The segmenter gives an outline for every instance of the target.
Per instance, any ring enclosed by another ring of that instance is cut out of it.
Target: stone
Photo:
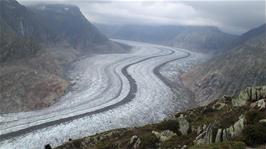
[[[242,114],[239,118],[239,120],[237,121],[231,126],[227,128],[222,131],[222,135],[223,141],[229,140],[240,135],[241,134],[243,129],[244,129],[244,122],[245,120],[243,115]]]
[[[222,139],[223,137],[223,141],[229,140],[228,139],[227,135],[227,131],[228,130],[224,129],[222,135],[223,133]]]
[[[205,135],[205,140],[206,144],[210,144],[214,142],[212,142],[213,138],[213,130],[211,125],[210,125],[207,130],[206,137]]]
[[[203,130],[205,130],[207,127],[205,123],[203,126]]]
[[[178,118],[179,126],[179,130],[182,134],[183,135],[187,135],[188,133],[188,131],[190,127],[189,123],[183,115],[182,113]]]
[[[199,135],[202,131],[202,130],[201,126],[198,126],[197,131],[197,135]]]
[[[152,131],[153,134],[162,142],[164,142],[171,139],[172,137],[177,136],[177,134],[169,130],[165,130],[161,132]]]
[[[134,149],[138,149],[140,147],[141,141],[139,137],[133,147]]]
[[[234,128],[232,133],[231,134],[232,138],[233,137],[239,136],[244,128],[244,116],[242,115],[240,116],[238,121],[234,123],[233,128]]]
[[[256,101],[261,99],[266,98],[266,86],[260,86],[256,87],[248,87],[244,90],[240,92],[239,96],[236,98],[232,99],[232,104],[235,106],[241,106],[245,105],[248,101],[252,101],[250,102]]]
[[[211,127],[213,127],[211,124],[205,127],[208,127],[205,129],[204,130],[200,135],[198,135],[194,141],[196,144],[209,144],[214,142],[212,142],[213,138],[213,134],[212,131],[213,133],[213,128]]]
[[[266,104],[265,99],[261,99],[257,101],[250,104],[250,107],[253,108],[258,108],[260,110],[264,110],[266,108]]]
[[[216,110],[220,110],[225,107],[226,104],[224,103],[218,102],[212,106],[212,109]]]
[[[222,137],[222,132],[223,130],[222,129],[218,129],[215,140],[215,144],[216,143],[222,142],[222,139],[221,141]]]
[[[131,137],[129,144],[134,144],[138,138],[135,134],[134,136]]]
[[[187,145],[183,145],[181,149],[187,149],[188,148]]]
[[[205,142],[206,141],[202,138],[199,139],[195,141],[194,142],[199,145],[200,144],[204,144]]]
[[[129,144],[129,146],[134,148],[135,149],[139,148],[139,147],[141,143],[141,141],[139,137],[135,135],[131,137]]]
[[[231,102],[232,98],[233,97],[228,96],[224,96],[224,98],[223,98],[225,102]]]
[[[258,123],[266,123],[266,119],[262,119],[258,121],[260,122]]]

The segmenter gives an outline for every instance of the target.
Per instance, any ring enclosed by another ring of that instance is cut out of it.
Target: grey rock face
[[[138,138],[135,134],[134,136],[131,137],[129,144],[131,145],[135,143]]]
[[[222,129],[218,129],[215,140],[215,142],[222,142]]]
[[[212,131],[213,126],[214,125],[210,124],[206,127],[203,127],[203,132],[199,134],[196,138],[194,142],[197,144],[208,144],[212,143],[213,134],[212,133],[213,129]]]
[[[216,134],[212,133],[214,132],[214,126],[213,124],[209,124],[208,126],[203,128],[202,132],[197,136],[194,142],[197,144],[208,144],[222,142],[227,140],[231,140],[231,139],[240,135],[241,135],[242,131],[244,128],[244,117],[242,114],[239,118],[239,120],[234,123],[234,124],[229,127],[224,129],[218,128],[217,132]]]
[[[262,119],[258,122],[262,123],[266,123],[266,119]]]
[[[258,87],[248,87],[243,91],[241,91],[238,97],[232,100],[232,104],[235,106],[241,106],[245,105],[248,101],[253,102],[251,101],[258,101],[256,102],[255,103],[255,105],[254,104],[250,106],[258,106],[261,108],[264,108],[265,106],[265,101],[263,100],[259,101],[258,100],[266,98],[266,86],[260,86]]]
[[[264,110],[266,108],[266,104],[265,99],[261,99],[257,101],[250,104],[250,107],[253,108],[258,108],[260,110]]]
[[[179,130],[182,134],[183,135],[187,135],[188,133],[188,131],[190,127],[189,123],[183,115],[182,113],[178,119],[179,125]]]
[[[134,149],[140,148],[139,147],[141,143],[141,141],[139,137],[135,135],[131,137],[129,144],[129,146],[133,148]]]
[[[176,136],[176,133],[173,132],[169,130],[165,130],[161,132],[152,131],[153,134],[162,142],[169,140],[173,137]]]

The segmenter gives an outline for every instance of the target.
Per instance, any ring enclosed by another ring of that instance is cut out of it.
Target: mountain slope
[[[185,29],[180,33],[176,35],[174,39],[170,40],[169,45],[176,47],[178,47],[190,49],[203,52],[212,51],[217,51],[222,50],[226,48],[231,45],[232,41],[237,37],[232,35],[224,33],[217,28],[215,27],[188,27]]]
[[[266,53],[266,26],[265,24],[257,28],[253,29],[239,37],[235,42],[234,48],[231,49],[213,58],[201,66],[198,67],[183,76],[184,81],[187,86],[195,93],[196,100],[202,104],[208,103],[212,99],[218,98],[224,94],[231,95],[237,95],[241,89],[243,89],[249,86],[258,85],[262,85],[266,83],[266,59],[265,61]]]
[[[34,55],[39,49],[38,45],[32,40],[31,41],[30,37],[34,36],[35,32],[32,32],[32,28],[38,28],[38,24],[34,23],[32,16],[33,16],[26,8],[18,3],[14,0],[2,0],[4,1],[0,1],[1,10],[0,11],[0,25],[1,23],[0,30],[1,35],[0,38],[0,44],[1,48],[0,51],[1,53],[0,58],[0,62],[3,62],[8,60],[26,57],[32,55]]]
[[[26,111],[38,109],[48,106],[55,102],[55,99],[63,95],[69,83],[62,77],[63,75],[62,69],[58,64],[51,54],[42,49],[36,40],[32,39],[41,35],[42,29],[41,25],[37,22],[34,14],[25,7],[14,0],[4,0],[0,2],[1,9],[0,12],[0,80],[0,113],[4,113]]]
[[[5,113],[27,111],[44,108],[56,102],[58,98],[64,94],[69,84],[65,77],[63,68],[61,64],[66,64],[76,59],[80,56],[94,52],[121,52],[126,51],[124,47],[109,40],[102,34],[91,24],[85,18],[77,7],[65,5],[42,5],[48,9],[34,8],[27,8],[14,0],[1,0],[0,3],[0,80],[0,113]]]
[[[50,43],[66,42],[75,47],[76,48],[80,47],[81,48],[87,48],[90,46],[98,44],[103,44],[109,40],[102,34],[98,30],[94,25],[93,25],[83,16],[78,7],[70,5],[59,5],[53,4],[55,5],[38,5],[29,7],[38,17],[37,21],[41,23],[48,32],[48,36],[46,39],[42,39],[42,41],[46,40]]]
[[[236,37],[236,36],[228,34],[221,32],[218,28],[209,26],[160,26],[130,25],[118,26],[100,25],[100,24],[96,26],[98,26],[100,30],[108,35],[108,37],[122,39],[139,41],[148,42],[167,45],[169,46],[173,46],[181,48],[185,48],[196,51],[207,52],[215,52],[224,49],[231,44],[231,43]]]
[[[1,9],[0,13],[1,17],[10,28],[13,32],[15,32],[18,36],[29,37],[36,37],[41,36],[42,33],[46,31],[44,29],[38,21],[36,21],[37,16],[25,7],[24,6],[19,4],[16,0],[1,0],[0,3]]]

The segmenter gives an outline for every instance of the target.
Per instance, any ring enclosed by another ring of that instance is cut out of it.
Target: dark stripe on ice
[[[128,72],[128,68],[133,65],[143,62],[150,59],[163,56],[172,55],[174,52],[174,50],[167,49],[172,52],[167,54],[154,56],[147,58],[141,60],[133,63],[129,64],[122,68],[122,73],[128,80],[130,84],[130,90],[126,97],[122,100],[119,102],[109,106],[90,112],[84,113],[82,114],[69,117],[60,119],[53,121],[40,124],[23,129],[17,131],[4,134],[0,135],[0,141],[6,140],[7,139],[11,139],[11,138],[20,136],[24,134],[29,133],[33,131],[51,126],[57,125],[63,123],[71,121],[90,115],[98,113],[109,110],[126,103],[130,101],[135,97],[137,90],[137,85],[135,80]],[[159,72],[159,68],[169,62],[176,60],[185,58],[190,56],[190,53],[186,52],[189,54],[183,57],[180,57],[176,59],[165,62],[154,69],[154,73],[167,85],[169,85],[167,83]]]

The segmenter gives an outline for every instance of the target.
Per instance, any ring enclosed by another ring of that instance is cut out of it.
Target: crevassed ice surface
[[[185,70],[190,66],[204,57],[200,54],[189,52],[183,49],[176,49],[155,45],[136,42],[124,41],[118,41],[133,46],[132,52],[121,54],[107,54],[95,55],[88,57],[84,57],[72,64],[69,76],[72,80],[73,85],[72,89],[55,104],[48,108],[36,111],[6,114],[0,116],[0,135],[6,134],[37,125],[89,112],[92,112],[101,109],[105,110],[66,122],[38,129],[0,142],[0,149],[11,149],[15,148],[20,149],[28,149],[43,148],[44,145],[49,143],[53,146],[59,145],[66,141],[70,138],[75,139],[112,129],[124,127],[139,126],[149,123],[157,122],[172,114],[185,106],[186,102],[181,97],[177,98],[168,86],[153,73],[154,68],[161,64],[169,61],[169,64],[163,66],[161,74],[170,79],[178,78],[177,69]],[[128,65],[130,65],[127,70],[128,74],[136,81],[137,91],[133,99],[113,108],[108,107],[124,100],[130,91],[130,82],[123,74],[121,70]],[[182,58],[189,53],[190,57]]]

